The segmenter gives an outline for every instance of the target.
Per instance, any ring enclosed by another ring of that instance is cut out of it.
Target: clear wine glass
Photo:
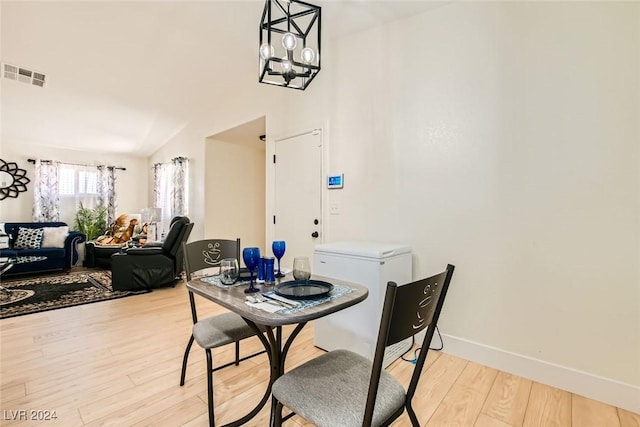
[[[239,273],[239,267],[237,259],[233,258],[227,258],[220,261],[220,279],[221,283],[228,285],[234,284],[238,277]]]
[[[305,281],[309,280],[311,273],[310,262],[308,257],[295,257],[293,264],[293,276],[295,280],[305,280]]]
[[[272,248],[274,255],[276,258],[278,262],[278,271],[276,275],[279,278],[284,277],[284,275],[281,271],[281,265],[280,267],[281,259],[285,253],[286,247],[285,241],[274,241],[272,244]]]
[[[250,286],[243,292],[248,293],[254,293],[260,291],[254,285],[253,271],[257,267],[260,257],[260,249],[256,247],[249,247],[243,249],[243,259],[246,266],[249,270],[250,274]]]

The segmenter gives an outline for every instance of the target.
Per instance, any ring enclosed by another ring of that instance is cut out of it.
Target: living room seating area
[[[78,245],[86,241],[86,235],[76,231],[70,231],[68,225],[63,222],[14,222],[4,224],[4,229],[9,237],[9,247],[5,249],[0,249],[0,257],[12,259],[14,264],[10,270],[2,275],[5,276],[61,270],[67,271],[78,264],[80,257]]]

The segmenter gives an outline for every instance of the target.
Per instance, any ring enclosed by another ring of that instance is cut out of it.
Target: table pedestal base
[[[240,419],[224,425],[223,427],[235,427],[243,425],[257,415],[267,403],[271,394],[271,389],[273,384],[284,372],[284,363],[287,354],[294,340],[308,322],[299,323],[287,339],[283,348],[282,343],[282,326],[277,326],[275,335],[271,328],[267,328],[264,332],[253,322],[245,318],[246,323],[253,329],[265,348],[270,362],[270,379],[265,393],[259,403],[248,413]],[[275,418],[281,414],[275,410],[276,402],[272,399],[270,422],[270,426],[280,425],[282,421]]]

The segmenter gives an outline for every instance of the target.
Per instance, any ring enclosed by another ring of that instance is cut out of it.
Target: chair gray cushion
[[[195,340],[202,349],[214,348],[247,338],[256,335],[251,328],[239,315],[231,312],[227,312],[222,314],[206,318],[198,321],[193,327],[192,332]]]
[[[284,405],[318,427],[358,427],[362,425],[372,366],[372,361],[347,350],[336,350],[325,354],[305,363],[285,374],[275,381],[272,388],[272,394]],[[403,386],[390,374],[383,369],[380,380],[374,413],[372,426],[378,426],[386,419],[404,405],[406,395]]]

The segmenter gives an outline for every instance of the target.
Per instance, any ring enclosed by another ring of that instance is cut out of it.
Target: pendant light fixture
[[[298,0],[266,0],[260,27],[259,64],[259,82],[296,89],[304,90],[316,76],[320,70],[321,18],[321,8]]]

